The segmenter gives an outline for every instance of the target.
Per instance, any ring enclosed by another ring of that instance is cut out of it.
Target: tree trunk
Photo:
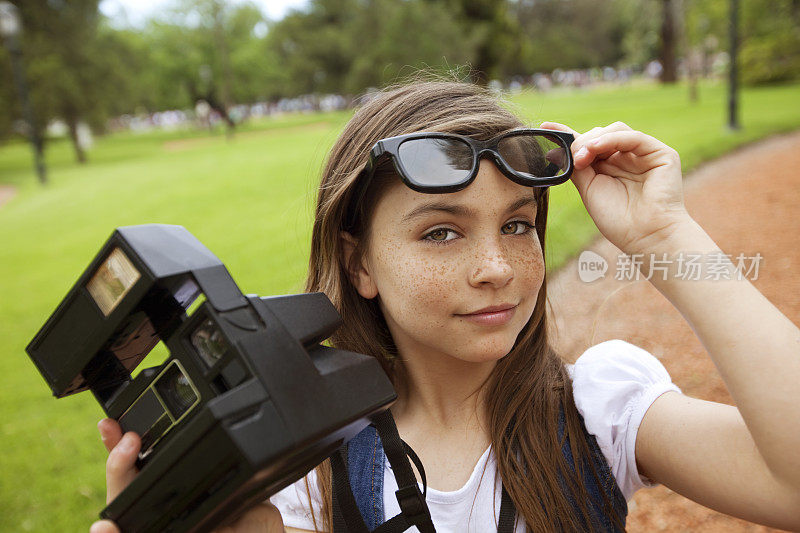
[[[222,117],[226,124],[226,134],[228,138],[232,137],[235,130],[236,124],[228,113],[224,104],[220,102],[215,95],[216,93],[215,87],[212,83],[205,95],[199,92],[196,86],[193,82],[189,82],[187,86],[191,96],[192,102],[196,105],[198,101],[203,100]],[[209,120],[209,128],[211,126]]]
[[[84,165],[87,161],[85,151],[81,145],[78,137],[77,126],[77,119],[74,117],[68,117],[67,122],[70,138],[71,139],[77,162]]]
[[[214,3],[214,31],[215,39],[218,51],[218,55],[222,77],[222,83],[220,84],[222,104],[226,109],[232,107],[232,84],[233,76],[230,64],[230,60],[225,31],[223,18],[224,14],[220,3]]]
[[[477,48],[474,62],[471,66],[471,71],[470,76],[473,83],[486,87],[489,81],[489,73],[494,63],[492,51],[490,42],[488,42],[491,37],[487,37],[484,42],[480,43]]]
[[[34,123],[31,127],[31,137],[34,153],[34,162],[38,178],[41,184],[43,185],[47,183],[47,173],[44,156],[45,142],[45,132],[43,126]]]
[[[661,48],[660,53],[660,61],[662,65],[661,80],[662,83],[672,83],[677,81],[676,46],[676,33],[674,7],[673,0],[662,0]]]
[[[699,50],[693,49],[689,49],[686,60],[687,70],[689,85],[689,101],[694,104],[698,102],[699,98],[698,91],[698,83],[697,79],[699,74],[701,61],[702,61]]]

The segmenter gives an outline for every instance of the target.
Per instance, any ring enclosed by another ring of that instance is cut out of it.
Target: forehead
[[[510,180],[490,161],[485,159],[481,161],[479,171],[474,181],[466,188],[456,192],[435,194],[417,192],[404,185],[398,178],[390,182],[376,203],[373,220],[382,219],[383,221],[406,222],[418,215],[426,213],[426,208],[434,207],[441,211],[445,211],[447,206],[463,212],[454,214],[481,216],[503,215],[510,210],[526,208],[536,210],[536,196],[533,188],[520,185]]]

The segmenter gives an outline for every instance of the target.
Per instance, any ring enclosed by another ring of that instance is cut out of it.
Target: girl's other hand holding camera
[[[135,465],[141,442],[140,437],[131,431],[123,435],[120,426],[115,420],[106,418],[100,421],[98,425],[102,440],[109,453],[106,465],[107,495],[107,503],[111,502],[136,476],[138,472]],[[284,533],[283,522],[279,511],[271,504],[265,502],[250,509],[235,522],[217,531],[221,533]],[[119,533],[119,529],[111,520],[102,520],[92,524],[90,533]]]

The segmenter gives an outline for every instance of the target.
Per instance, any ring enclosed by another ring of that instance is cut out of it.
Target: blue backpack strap
[[[369,425],[348,442],[348,466],[349,478],[357,506],[369,530],[373,530],[385,522],[383,499],[384,468],[385,454],[376,429],[373,425]],[[594,437],[586,431],[581,418],[581,425],[591,453],[590,460],[600,479],[600,485],[592,474],[588,463],[583,466],[582,471],[585,485],[590,496],[589,509],[595,529],[599,531],[624,531],[615,526],[605,509],[601,492],[605,492],[617,513],[624,523],[628,512],[627,503]],[[574,460],[567,438],[561,450],[569,465],[574,469]],[[559,438],[563,438],[565,422],[563,410],[559,414],[558,428]],[[577,511],[578,505],[568,492],[568,497]]]
[[[385,456],[375,427],[370,424],[352,439],[348,443],[348,471],[352,490],[358,508],[368,529],[371,531],[384,522],[383,489],[384,460]]]
[[[597,442],[595,437],[587,432],[581,417],[581,425],[584,437],[590,450],[590,457],[591,465],[587,460],[582,466],[583,484],[586,488],[590,498],[588,506],[593,524],[592,529],[599,531],[625,531],[615,525],[611,515],[606,511],[602,493],[605,493],[624,525],[628,510],[626,501]],[[574,472],[575,464],[567,437],[562,447],[562,453]],[[559,439],[563,438],[565,423],[563,407],[559,414],[558,429]],[[579,507],[572,494],[566,487],[562,479],[562,486],[566,495],[576,511]],[[592,465],[600,481],[596,479],[591,470]]]
[[[426,478],[423,465],[412,449],[400,437],[391,414],[388,410],[374,415],[372,424],[331,455],[334,531],[338,533],[400,533],[415,525],[422,533],[436,533],[425,498]],[[395,492],[401,513],[384,522],[383,495],[383,480],[384,456],[392,466],[400,488]],[[422,479],[423,489],[421,493],[409,460],[415,463]]]

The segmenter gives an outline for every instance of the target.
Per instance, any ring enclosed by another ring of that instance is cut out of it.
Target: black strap
[[[502,490],[501,505],[498,523],[498,533],[513,533],[515,522],[515,518],[516,510],[513,501],[503,485]]]
[[[348,448],[346,444],[330,455],[332,474],[332,495],[333,529],[334,533],[369,533],[355,501],[349,479],[349,475],[347,466]]]
[[[372,533],[400,533],[415,525],[421,533],[436,533],[425,498],[427,491],[427,481],[422,463],[411,447],[400,438],[391,412],[387,410],[374,417],[375,425],[383,445],[386,456],[392,468],[399,487],[396,493],[401,512],[377,527]],[[344,445],[330,456],[332,471],[333,533],[370,533],[359,510],[352,492],[347,465],[348,457],[348,446]],[[516,509],[510,496],[503,485],[500,514],[498,524],[498,533],[513,533]],[[421,493],[408,458],[413,461],[419,472],[422,479],[423,490]]]
[[[427,482],[422,464],[418,457],[413,451],[409,454],[410,446],[401,439],[390,411],[386,410],[375,416],[375,425],[381,440],[387,458],[391,466],[399,488],[395,493],[401,510],[400,514],[385,522],[375,529],[375,533],[389,533],[405,531],[412,526],[416,526],[421,533],[436,533],[425,499],[427,488]],[[424,492],[420,492],[418,484],[409,461],[409,455],[414,461],[422,478]]]
[[[373,533],[400,533],[415,525],[421,533],[436,533],[425,500],[427,482],[422,463],[409,445],[400,438],[390,411],[386,410],[373,417],[374,423],[383,445],[386,456],[394,472],[399,487],[396,494],[401,511],[398,515],[386,521],[375,529]],[[330,456],[332,471],[334,533],[365,533],[369,532],[359,511],[350,485],[347,464],[347,447],[343,446]],[[409,456],[417,467],[423,482],[423,492],[420,492],[417,482],[409,461]]]

